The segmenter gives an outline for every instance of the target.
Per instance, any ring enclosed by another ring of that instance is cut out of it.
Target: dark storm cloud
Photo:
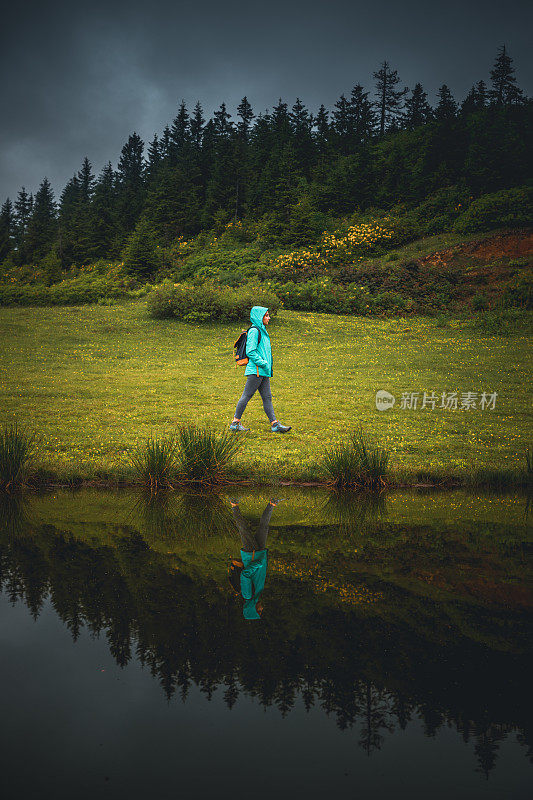
[[[410,89],[420,80],[434,104],[437,88],[445,82],[460,102],[474,82],[482,78],[487,81],[498,47],[505,43],[514,61],[518,82],[529,96],[533,89],[533,69],[530,56],[531,3],[452,2],[440,7],[418,1],[373,3],[332,0],[329,4],[306,2],[185,3],[156,0],[142,5],[134,0],[111,3],[95,2],[80,8],[73,3],[26,3],[5,11],[0,52],[2,62],[0,180],[0,203],[8,196],[14,200],[22,184],[34,194],[45,175],[50,181],[57,196],[87,154],[97,175],[109,159],[115,167],[127,137],[135,130],[147,143],[172,120],[182,97],[190,108],[200,99],[206,118],[225,100],[231,113],[246,94],[256,113],[272,107],[280,96],[291,105],[298,95],[312,111],[322,102],[329,108],[358,81],[373,94],[373,73],[385,58]]]

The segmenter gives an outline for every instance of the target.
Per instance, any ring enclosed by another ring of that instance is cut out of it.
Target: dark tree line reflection
[[[531,721],[524,706],[524,693],[529,683],[527,654],[503,653],[465,638],[441,640],[436,630],[433,637],[375,616],[358,615],[353,609],[322,605],[300,586],[291,588],[271,577],[269,612],[259,627],[244,623],[239,603],[226,588],[210,579],[193,579],[151,548],[137,532],[124,528],[114,547],[79,542],[52,526],[42,526],[28,534],[6,535],[0,546],[0,588],[12,602],[22,600],[36,619],[47,598],[76,641],[84,625],[95,636],[105,635],[114,659],[122,667],[135,658],[148,667],[169,698],[176,693],[184,700],[193,684],[209,698],[219,690],[230,710],[242,693],[266,707],[274,706],[285,716],[300,698],[307,710],[316,707],[335,717],[339,729],[357,728],[360,745],[369,755],[383,746],[388,736],[419,718],[428,737],[445,727],[455,727],[466,742],[473,741],[479,771],[488,776],[496,762],[499,745],[513,731],[532,757]]]

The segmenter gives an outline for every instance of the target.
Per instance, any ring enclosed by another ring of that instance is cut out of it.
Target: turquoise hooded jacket
[[[263,590],[265,583],[267,569],[268,551],[264,549],[252,553],[241,550],[240,552],[244,567],[241,572],[240,578],[241,588],[241,593],[244,599],[243,614],[244,618],[250,620],[255,620],[260,619],[260,615],[256,607],[260,596]]]
[[[247,335],[246,354],[249,360],[245,370],[245,376],[252,375],[257,375],[265,377],[272,377],[273,373],[273,362],[271,348],[270,339],[267,329],[262,320],[268,309],[267,307],[253,306],[250,313],[250,321],[255,327],[250,328]],[[257,327],[261,332],[261,339],[258,344],[259,337]]]

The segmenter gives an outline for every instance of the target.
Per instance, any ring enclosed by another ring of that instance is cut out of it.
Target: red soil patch
[[[420,264],[436,266],[450,264],[463,265],[471,259],[492,261],[504,258],[510,259],[523,258],[529,256],[533,257],[533,230],[522,230],[507,232],[437,251],[419,260]]]

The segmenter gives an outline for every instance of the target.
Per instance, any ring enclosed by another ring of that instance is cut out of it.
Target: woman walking
[[[274,412],[270,384],[270,378],[273,374],[273,362],[269,335],[266,327],[271,319],[267,307],[255,306],[251,308],[250,317],[252,325],[247,334],[246,355],[249,360],[245,370],[246,383],[241,397],[237,404],[235,415],[230,427],[231,430],[240,431],[250,430],[241,424],[241,418],[248,403],[255,392],[259,390],[263,403],[264,410],[271,424],[271,430],[275,433],[287,433],[292,427],[283,425],[277,420]]]

